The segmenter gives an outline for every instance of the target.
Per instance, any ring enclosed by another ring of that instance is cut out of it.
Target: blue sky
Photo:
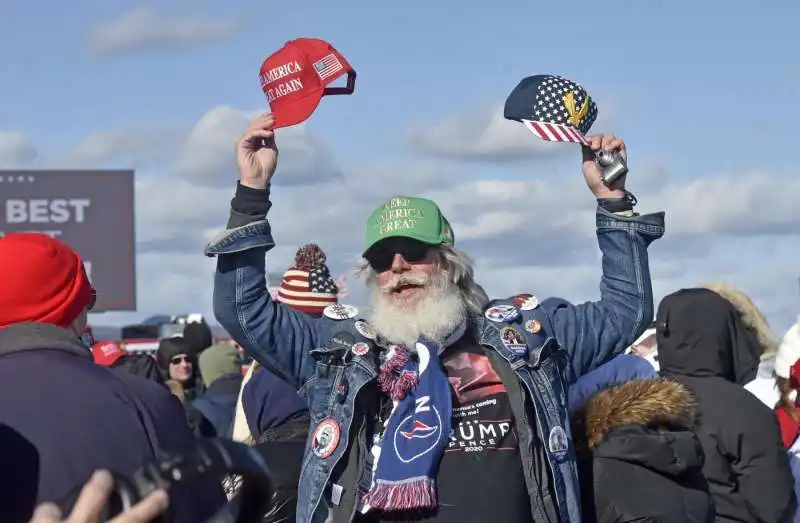
[[[666,208],[678,232],[653,248],[657,293],[721,276],[751,293],[781,333],[800,312],[797,279],[800,274],[800,212],[794,207],[800,192],[795,125],[800,115],[800,73],[795,35],[800,4],[788,0],[768,3],[660,1],[572,2],[363,2],[235,2],[113,2],[0,0],[0,42],[7,53],[0,67],[5,103],[0,104],[0,130],[26,140],[40,155],[30,166],[57,164],[91,135],[139,136],[138,145],[81,157],[82,167],[135,167],[142,186],[136,196],[140,240],[169,219],[178,237],[195,223],[203,238],[222,225],[235,175],[226,171],[196,179],[175,173],[173,157],[189,154],[185,135],[215,107],[225,106],[248,112],[266,105],[256,79],[261,60],[288,40],[302,35],[330,40],[359,71],[355,96],[325,99],[300,136],[321,147],[320,162],[335,162],[339,178],[285,188],[286,202],[304,191],[347,214],[349,197],[369,208],[394,190],[475,195],[475,183],[527,182],[545,184],[529,204],[545,208],[540,195],[574,193],[582,221],[569,228],[591,250],[591,196],[574,188],[578,163],[568,154],[541,157],[532,149],[528,159],[490,139],[489,115],[523,76],[541,73],[562,74],[584,84],[600,106],[600,122],[626,139],[631,155],[631,189],[641,196],[643,210]],[[512,247],[519,237],[507,230],[493,243],[471,228],[467,243],[496,293],[524,291],[564,294],[575,300],[596,297],[597,256],[582,250],[560,271],[553,252],[574,247],[541,241],[530,254],[537,267],[527,270],[522,256],[513,265],[501,263],[502,240]],[[139,265],[140,313],[191,307],[210,298],[209,264],[186,253],[145,252]],[[357,246],[339,242],[339,230],[322,230],[315,221],[295,226],[297,209],[286,208],[285,249],[275,252],[275,272],[286,266],[296,245],[313,239],[325,243],[335,269],[345,271]],[[153,211],[171,191],[201,191],[208,200],[208,220],[201,223],[185,209]],[[521,202],[497,201],[462,220],[467,228]],[[99,28],[130,17],[133,11],[140,14],[140,25],[117,26],[129,38],[110,42]],[[182,273],[186,282],[163,283],[172,290],[165,294],[144,287],[158,287],[166,267]],[[195,267],[203,289],[184,296],[179,290],[192,288],[183,267]],[[353,175],[376,186],[372,200],[352,189]],[[456,137],[428,132],[444,122],[462,131]],[[144,146],[141,139],[155,130],[173,138]],[[454,200],[442,206],[457,211],[467,202]],[[108,321],[127,321],[132,315],[108,314]],[[287,178],[315,166],[311,163],[289,171]],[[219,151],[229,151],[233,144],[220,139]],[[463,184],[463,192],[448,190],[447,183]],[[521,224],[520,230],[546,226],[534,222]],[[345,231],[359,241],[361,229]],[[468,130],[475,127],[475,144],[470,143]],[[214,113],[227,123],[230,114]],[[231,162],[221,153],[217,163]]]

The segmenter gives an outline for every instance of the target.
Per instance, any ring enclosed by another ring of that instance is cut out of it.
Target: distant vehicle
[[[167,338],[181,336],[187,324],[192,323],[199,323],[205,321],[204,316],[198,313],[175,315],[170,316],[161,314],[148,317],[140,323],[126,326],[122,328],[121,341],[126,351],[132,353],[154,353],[158,348],[159,340]]]
[[[161,325],[165,323],[169,323],[172,317],[168,315],[155,315],[147,318],[141,321],[140,324],[145,325],[152,325],[156,326]]]

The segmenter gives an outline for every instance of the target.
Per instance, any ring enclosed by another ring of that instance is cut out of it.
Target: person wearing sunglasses
[[[235,147],[240,176],[226,230],[206,246],[206,255],[218,257],[213,308],[219,322],[259,363],[275,371],[307,395],[312,421],[300,481],[297,520],[342,522],[419,521],[581,521],[580,494],[567,405],[567,389],[576,379],[623,351],[646,328],[654,313],[647,247],[664,233],[664,213],[641,215],[634,212],[635,200],[619,180],[614,188],[605,186],[593,153],[603,148],[627,157],[623,141],[611,135],[588,136],[582,160],[583,177],[597,201],[597,238],[603,257],[599,272],[601,300],[575,305],[561,299],[540,300],[526,292],[506,299],[490,300],[476,280],[471,259],[456,246],[456,230],[435,202],[417,196],[395,196],[384,202],[367,218],[364,244],[362,273],[369,289],[369,309],[362,314],[353,306],[330,305],[318,319],[271,300],[267,291],[265,253],[275,246],[267,216],[278,153],[271,114],[254,119]],[[541,245],[541,257],[547,256],[548,245]]]

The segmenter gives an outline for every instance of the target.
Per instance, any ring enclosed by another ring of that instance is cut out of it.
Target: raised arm
[[[549,308],[552,322],[559,344],[569,355],[570,364],[566,370],[567,380],[571,382],[623,351],[644,331],[653,318],[654,308],[647,249],[650,243],[664,234],[664,212],[640,216],[632,212],[636,200],[624,188],[624,177],[612,187],[607,187],[602,180],[602,172],[594,160],[594,152],[601,149],[616,151],[627,161],[627,153],[623,141],[611,135],[587,136],[588,145],[583,148],[583,174],[588,186],[598,201],[596,220],[598,242],[602,256],[602,274],[600,282],[600,300],[577,305],[563,303]]]
[[[331,320],[308,316],[272,300],[267,288],[265,258],[266,252],[274,246],[267,214],[271,206],[269,199],[269,185],[276,168],[278,153],[273,131],[274,119],[268,114],[255,119],[237,143],[236,153],[240,179],[231,207],[231,215],[226,229],[210,242],[206,248],[206,255],[218,257],[214,291],[214,312],[217,319],[235,341],[259,362],[299,388],[314,373],[310,351],[321,345],[331,328]]]

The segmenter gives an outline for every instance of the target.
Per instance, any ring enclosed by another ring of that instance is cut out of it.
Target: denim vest
[[[580,521],[579,490],[567,410],[566,389],[563,370],[564,355],[553,336],[548,316],[542,307],[531,310],[519,310],[510,300],[497,300],[487,305],[487,310],[497,306],[506,306],[517,315],[509,321],[494,321],[482,315],[469,318],[470,330],[487,352],[493,365],[506,384],[515,416],[527,486],[530,493],[532,515],[538,520]],[[330,522],[350,522],[355,514],[359,496],[359,481],[364,477],[366,458],[370,450],[366,435],[370,423],[374,423],[379,392],[375,386],[379,352],[384,349],[379,342],[364,335],[366,322],[349,319],[341,321],[327,345],[310,351],[315,363],[314,376],[302,387],[310,405],[311,427],[301,473],[297,521]],[[546,464],[538,464],[540,470],[546,470],[549,477],[543,478],[534,473],[537,455],[533,448],[538,441]],[[503,343],[502,334],[510,329],[522,344]],[[318,436],[325,436],[324,444],[320,443]],[[362,396],[373,395],[373,402]],[[359,351],[351,348],[360,343]]]

